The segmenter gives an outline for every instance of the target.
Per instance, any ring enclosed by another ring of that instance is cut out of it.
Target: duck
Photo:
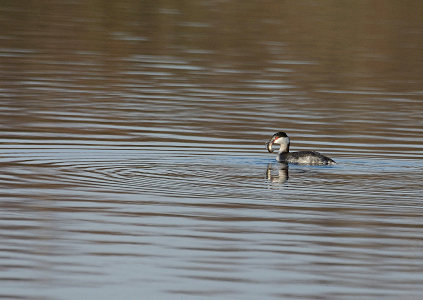
[[[270,153],[274,153],[273,145],[280,145],[276,159],[280,163],[298,164],[305,165],[333,165],[337,163],[334,160],[315,151],[309,151],[289,152],[290,144],[290,139],[285,132],[276,132],[270,139],[266,144],[266,148]]]

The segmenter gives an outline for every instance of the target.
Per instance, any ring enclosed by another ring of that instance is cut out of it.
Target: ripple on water
[[[4,47],[0,49],[1,80],[0,193],[2,209],[0,213],[0,283],[4,283],[0,298],[75,298],[76,290],[88,298],[108,298],[140,290],[146,298],[202,297],[217,298],[327,298],[348,299],[360,297],[368,299],[418,297],[423,293],[421,198],[422,166],[421,90],[396,91],[366,76],[366,87],[348,76],[370,72],[375,64],[342,64],[342,68],[366,66],[364,70],[347,71],[348,89],[341,78],[324,81],[327,72],[320,60],[300,59],[304,49],[291,59],[284,57],[297,42],[268,42],[255,35],[244,41],[266,46],[262,59],[233,47],[232,39],[221,38],[230,46],[224,51],[216,47],[205,49],[209,43],[197,43],[195,33],[211,30],[220,22],[184,22],[182,11],[159,7],[162,16],[178,16],[158,22],[165,27],[140,31],[139,22],[150,19],[154,14],[121,23],[134,28],[132,32],[122,29],[103,34],[107,39],[92,51],[71,48],[52,56],[52,48],[74,45],[90,46],[97,42],[77,40],[52,42],[54,26],[47,26],[46,47],[43,51]],[[291,166],[284,170],[265,149],[264,142],[277,130],[285,130],[292,138],[292,150],[317,150],[334,158],[338,164],[332,167]],[[170,28],[182,28],[186,36],[172,37],[179,47],[165,47]],[[39,45],[44,39],[38,35],[33,41],[27,33],[24,45]],[[14,15],[6,31],[25,19]],[[93,19],[89,26],[103,30],[107,27]],[[161,49],[137,49],[137,45],[152,47],[159,45]],[[283,33],[277,28],[262,37],[268,40],[273,32]],[[157,52],[148,56],[130,53]],[[338,52],[341,61],[350,56]],[[346,47],[337,47],[328,57]],[[73,35],[77,27],[69,23]],[[23,44],[21,34],[15,44]],[[388,52],[385,57],[401,57]],[[181,46],[185,40],[190,42],[188,47]],[[81,33],[78,38],[91,37]]]

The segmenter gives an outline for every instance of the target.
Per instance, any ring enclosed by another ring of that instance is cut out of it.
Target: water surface
[[[5,2],[0,9],[0,230],[0,299],[113,299],[120,298],[199,299],[419,299],[423,294],[423,185],[423,73],[422,4],[418,1],[365,1],[316,3],[312,1],[286,2],[184,1],[180,2],[128,1],[54,1],[34,3]],[[291,150],[318,150],[338,162],[334,167],[281,166],[263,145],[274,132],[283,130],[291,136]]]

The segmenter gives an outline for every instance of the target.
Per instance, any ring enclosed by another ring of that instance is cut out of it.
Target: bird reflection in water
[[[288,169],[288,164],[284,163],[280,163],[276,165],[276,168],[272,168],[274,164],[269,163],[267,167],[266,174],[266,178],[269,182],[274,183],[284,183],[288,180],[289,176]],[[277,173],[273,171],[273,169],[277,169]]]

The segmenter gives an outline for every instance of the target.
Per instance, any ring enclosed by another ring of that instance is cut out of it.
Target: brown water
[[[423,1],[78,1],[47,1],[2,1],[0,12],[0,238],[0,298],[15,299],[421,299],[423,293]],[[290,166],[284,170],[265,149],[264,143],[274,132],[284,130],[291,136],[292,150],[317,150],[338,161],[335,167]]]

